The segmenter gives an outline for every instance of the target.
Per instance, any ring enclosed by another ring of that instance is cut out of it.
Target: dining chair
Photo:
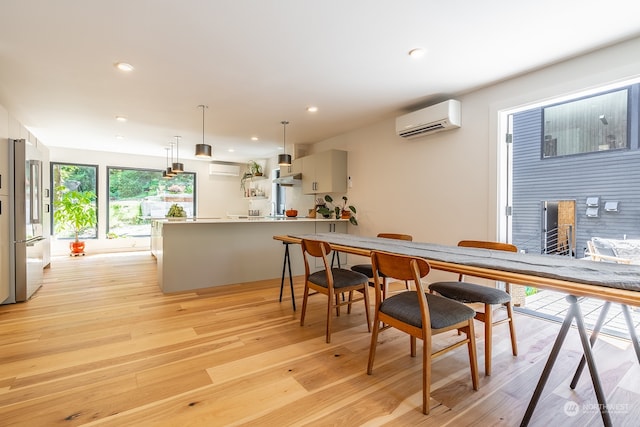
[[[366,275],[369,279],[369,286],[374,287],[373,272],[372,266],[369,262],[369,264],[358,264],[351,267],[352,270]],[[387,233],[379,233],[376,237],[381,238],[394,239],[408,241],[412,241],[413,237],[409,234]],[[382,289],[383,299],[386,298],[387,291],[388,287],[387,278],[386,276],[382,275],[383,283]],[[411,288],[410,287],[408,281],[405,281],[405,286],[407,290]]]
[[[410,357],[416,357],[416,338],[422,339],[423,345],[422,353],[423,371],[422,380],[423,392],[423,413],[428,415],[430,410],[430,395],[432,359],[463,345],[467,344],[473,389],[478,390],[479,384],[474,327],[474,310],[464,304],[436,295],[426,293],[421,279],[431,271],[427,260],[408,256],[375,251],[371,254],[376,290],[375,312],[367,370],[367,374],[372,375],[375,355],[379,331],[393,327],[410,335]],[[382,300],[382,281],[381,274],[403,280],[414,280],[416,291],[405,290]],[[451,330],[459,330],[467,337],[434,352],[432,346],[432,336]],[[381,321],[385,326],[380,326]]]
[[[332,268],[328,257],[332,250],[329,243],[315,240],[303,239],[301,243],[305,269],[305,283],[300,325],[304,326],[308,298],[311,290],[328,296],[327,308],[326,333],[326,342],[331,343],[331,330],[332,310],[336,310],[336,316],[340,316],[340,307],[347,305],[347,313],[351,312],[352,303],[363,300],[364,304],[368,331],[371,332],[371,324],[369,314],[368,279],[365,275],[351,270],[340,268]],[[315,265],[316,258],[321,258],[324,268],[315,272],[311,271],[310,265]],[[362,298],[353,299],[353,291],[362,291]],[[346,293],[350,294],[347,300],[338,298]]]
[[[434,291],[443,296],[464,303],[482,303],[484,307],[484,312],[476,311],[475,318],[480,321],[484,322],[485,340],[485,375],[491,375],[492,361],[492,332],[493,326],[507,322],[509,323],[512,351],[513,356],[518,355],[513,312],[512,301],[510,293],[510,283],[505,283],[505,290],[465,281],[465,276],[460,274],[457,281],[448,281],[436,282],[429,285],[430,291]],[[458,243],[459,247],[477,248],[513,252],[517,252],[517,247],[511,244],[487,241],[463,240]],[[494,306],[506,306],[507,314],[506,318],[495,321],[493,316]]]

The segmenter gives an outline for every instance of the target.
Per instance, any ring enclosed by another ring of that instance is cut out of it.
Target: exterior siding
[[[638,88],[634,85],[631,98],[633,106],[630,110],[630,149],[601,151],[565,157],[541,158],[542,122],[542,109],[538,108],[515,114],[513,118],[513,211],[512,222],[513,226],[512,241],[519,249],[534,253],[542,253],[542,201],[576,200],[576,236],[575,255],[581,257],[584,253],[587,240],[594,236],[622,239],[625,235],[628,239],[640,239],[640,151],[638,147]],[[586,198],[596,196],[600,198],[598,218],[586,217]],[[604,204],[608,201],[618,201],[618,212],[604,212]]]

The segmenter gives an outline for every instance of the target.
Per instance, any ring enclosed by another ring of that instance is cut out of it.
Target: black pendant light
[[[173,162],[171,168],[173,173],[180,173],[184,172],[184,164],[179,162],[179,140],[180,136],[175,136],[176,140],[176,162]]]
[[[170,165],[169,167],[169,152],[170,148],[166,146],[165,151],[166,149],[166,161],[167,169],[163,171],[162,176],[165,179],[170,179],[176,175],[172,172]]]
[[[210,158],[212,155],[212,149],[211,145],[205,144],[205,131],[204,127],[205,121],[205,116],[204,118],[205,109],[209,107],[205,105],[200,105],[197,107],[202,108],[202,144],[196,144],[195,149],[195,156],[203,158]]]
[[[290,123],[287,121],[280,121],[283,126],[283,154],[279,154],[278,157],[278,164],[281,166],[290,166],[291,164],[291,155],[286,154],[286,125]]]

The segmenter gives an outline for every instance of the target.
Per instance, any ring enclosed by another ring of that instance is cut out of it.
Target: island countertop
[[[159,221],[164,223],[175,224],[206,223],[236,223],[240,222],[261,223],[269,223],[286,221],[295,222],[343,222],[350,221],[347,219],[335,219],[317,218],[276,216],[278,217],[266,216],[230,215],[226,217],[196,218],[176,219],[161,218],[155,219],[153,221]]]
[[[284,246],[273,240],[273,235],[290,234],[312,234],[326,232],[334,232],[347,233],[349,219],[343,219],[268,217],[239,217],[230,218],[201,218],[181,220],[158,219],[152,222],[151,251],[157,262],[158,283],[163,292],[168,293],[188,291],[229,284],[235,284],[282,277]],[[294,276],[305,273],[300,248],[290,251],[291,265]],[[346,263],[345,255],[340,258]]]

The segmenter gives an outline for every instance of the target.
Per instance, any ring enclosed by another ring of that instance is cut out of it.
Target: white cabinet
[[[9,297],[10,291],[9,251],[10,246],[12,243],[9,239],[9,196],[0,195],[0,242],[3,242],[0,245],[0,304]]]
[[[330,193],[347,192],[347,152],[339,150],[329,150],[308,156],[302,158],[302,188],[304,194]]]

